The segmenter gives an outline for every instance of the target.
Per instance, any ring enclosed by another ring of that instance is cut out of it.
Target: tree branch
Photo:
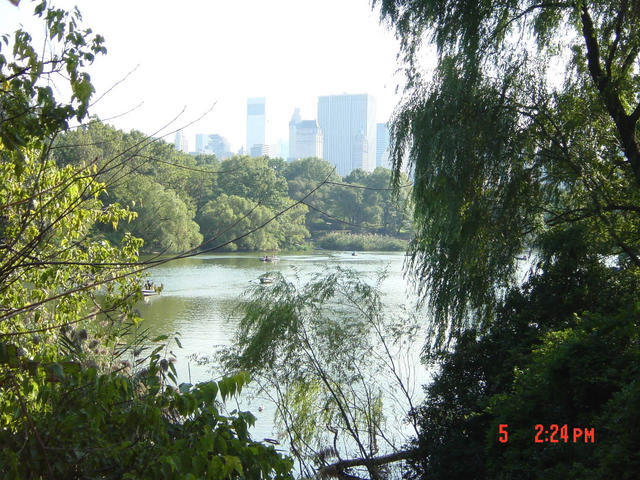
[[[633,171],[637,183],[640,184],[640,147],[635,136],[635,121],[633,116],[627,115],[615,88],[612,84],[610,77],[602,71],[600,49],[591,17],[587,6],[583,5],[581,11],[582,32],[585,41],[587,62],[589,71],[609,114],[616,126],[625,155]]]
[[[627,7],[627,0],[622,0],[619,10],[618,16],[615,23],[615,37],[613,42],[609,50],[609,53],[605,65],[608,77],[612,76],[611,75],[611,68],[620,39],[622,27]]]
[[[318,475],[322,478],[343,478],[344,473],[344,469],[360,466],[371,468],[417,457],[418,453],[418,449],[413,449],[409,450],[405,450],[382,456],[370,458],[362,458],[343,460],[321,468],[318,472]]]

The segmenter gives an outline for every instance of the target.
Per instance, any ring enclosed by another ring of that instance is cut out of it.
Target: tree
[[[631,474],[638,443],[632,434],[624,434],[602,423],[601,418],[626,418],[634,414],[634,407],[615,400],[635,395],[635,372],[638,367],[634,305],[640,283],[637,276],[601,265],[596,256],[584,255],[587,246],[577,241],[573,255],[564,254],[519,288],[512,289],[498,308],[495,320],[486,332],[471,328],[455,336],[455,348],[431,353],[430,359],[439,366],[432,383],[426,387],[427,398],[412,415],[419,424],[419,434],[414,443],[421,453],[414,458],[407,477],[431,479],[536,478],[543,472],[544,476],[565,475],[572,478],[589,478],[582,469],[587,465],[594,478],[611,478],[625,471]],[[597,426],[599,454],[589,445],[539,445],[534,440],[536,424],[560,424]],[[507,424],[508,443],[499,442],[499,424]],[[603,445],[618,444],[614,452]],[[581,238],[575,231],[572,238]]]
[[[272,209],[279,210],[286,203],[287,193],[287,186],[286,179],[278,172],[271,167],[267,158],[263,157],[256,158],[244,157],[233,157],[222,162],[221,168],[225,173],[225,183],[221,186],[222,193],[243,197]]]
[[[220,176],[209,172],[217,172],[221,171],[220,164],[214,155],[203,154],[199,154],[194,157],[197,168],[190,171],[190,178],[187,185],[186,193],[192,198],[196,208],[196,214],[200,213],[202,208],[206,203],[220,194],[219,189],[218,178],[225,173],[223,171]]]
[[[284,175],[287,181],[289,198],[300,199],[312,188],[328,178],[330,182],[339,182],[341,179],[331,164],[323,160],[315,158],[307,158],[294,160],[286,164]],[[306,225],[310,232],[314,232],[333,228],[335,222],[325,215],[335,211],[335,188],[329,184],[316,192],[304,202],[309,205],[309,212],[306,218]]]
[[[297,205],[275,219],[275,212],[265,206],[239,196],[222,194],[221,196],[209,202],[203,207],[202,212],[197,219],[206,240],[215,240],[215,245],[223,245],[224,250],[250,250],[275,251],[285,248],[294,248],[300,246],[309,235],[304,225],[304,219],[307,208],[303,205]]]
[[[398,448],[408,439],[399,418],[412,408],[414,400],[409,379],[413,374],[409,359],[417,329],[414,318],[385,314],[378,287],[367,284],[353,271],[338,268],[331,272],[316,275],[302,286],[276,275],[276,282],[268,290],[258,285],[241,305],[243,315],[232,346],[222,353],[223,365],[231,372],[246,370],[256,379],[262,393],[270,396],[276,404],[276,421],[283,439],[298,462],[301,474],[306,477],[388,479],[390,464],[411,457],[414,451]]]
[[[556,253],[557,242],[546,240],[572,225],[578,224],[594,250],[605,256],[618,256],[621,268],[640,266],[640,195],[640,150],[638,138],[640,83],[637,66],[640,43],[637,33],[640,19],[636,1],[537,2],[522,0],[490,5],[471,1],[373,0],[381,6],[381,18],[393,26],[401,42],[400,55],[408,75],[404,102],[396,111],[392,124],[393,161],[396,181],[407,154],[415,179],[414,197],[417,232],[411,247],[411,263],[416,279],[435,312],[440,338],[463,327],[466,319],[479,323],[490,321],[494,307],[505,287],[513,283],[519,256],[529,247],[548,259]],[[434,41],[439,58],[432,82],[425,81],[420,67],[421,46],[425,38]]]
[[[136,131],[126,133],[93,119],[89,124],[57,136],[52,151],[58,165],[80,165],[85,158],[92,158],[100,171],[97,177],[108,189],[99,196],[105,205],[117,204],[125,206],[136,213],[135,219],[120,224],[118,229],[105,226],[99,229],[109,238],[118,240],[128,232],[144,240],[143,250],[173,253],[188,250],[199,245],[202,240],[197,224],[193,220],[197,203],[188,193],[201,194],[211,192],[212,179],[216,179],[215,173],[204,175],[198,170],[199,178],[194,178],[196,171],[195,161],[188,155],[184,155],[165,142],[153,140]],[[185,192],[178,196],[175,192]]]
[[[172,189],[167,189],[149,178],[141,175],[131,175],[126,178],[123,185],[113,189],[112,200],[128,206],[137,214],[136,218],[129,222],[120,224],[119,229],[144,240],[143,248],[147,251],[159,251],[168,253],[183,252],[199,246],[204,238],[200,233],[198,224],[194,220],[195,212],[189,209],[183,200]]]
[[[133,308],[141,294],[138,256],[141,240],[125,234],[119,244],[94,239],[96,227],[134,219],[135,214],[114,204],[106,205],[100,199],[107,193],[103,180],[112,167],[98,162],[95,157],[57,165],[51,154],[55,136],[69,128],[69,122],[85,120],[93,88],[84,67],[105,51],[102,38],[80,27],[80,13],[55,8],[37,1],[34,14],[45,22],[45,43],[36,49],[28,32],[19,29],[11,40],[4,34],[0,42],[0,163],[0,477],[9,479],[32,478],[290,478],[291,462],[269,446],[252,441],[247,430],[255,419],[247,412],[224,412],[223,402],[238,392],[248,379],[244,373],[215,382],[176,386],[175,367],[162,353],[167,351],[166,338],[148,339]],[[51,86],[59,77],[66,80],[72,93],[68,101],[58,101]]]
[[[538,2],[519,0],[505,2],[372,0],[381,6],[381,18],[395,28],[407,77],[405,96],[392,121],[392,155],[396,180],[407,159],[415,181],[413,193],[416,236],[411,245],[411,267],[422,294],[435,313],[434,334],[425,351],[442,369],[428,388],[426,401],[413,415],[420,424],[410,478],[631,478],[637,469],[638,435],[621,430],[619,421],[637,415],[638,327],[637,298],[640,243],[640,165],[639,160],[640,77],[638,69],[640,12],[636,1]],[[598,450],[576,445],[536,445],[534,425],[598,425]],[[421,44],[431,40],[437,51],[437,64],[430,80],[424,75]],[[509,443],[497,441],[501,425],[508,424]],[[528,283],[522,283],[522,271],[527,270]]]
[[[365,226],[380,233],[390,235],[398,235],[403,229],[406,233],[411,231],[411,226],[407,211],[410,205],[408,201],[411,190],[407,188],[410,183],[406,175],[402,173],[399,174],[398,181],[399,188],[394,191],[392,189],[392,171],[382,167],[377,167],[372,173],[359,169],[354,170],[345,179],[345,183],[363,185],[361,205],[357,207],[362,213]]]

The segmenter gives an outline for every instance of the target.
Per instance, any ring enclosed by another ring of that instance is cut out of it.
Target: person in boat
[[[145,288],[146,290],[150,290],[152,289],[152,285],[150,281],[148,279],[145,284]]]

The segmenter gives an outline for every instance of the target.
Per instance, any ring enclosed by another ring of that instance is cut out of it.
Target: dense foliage
[[[392,127],[394,171],[397,176],[406,160],[413,169],[416,235],[410,247],[412,273],[436,319],[425,352],[426,359],[440,368],[432,384],[426,386],[427,399],[411,416],[419,425],[419,433],[412,446],[419,449],[405,475],[410,478],[504,478],[636,478],[639,466],[638,391],[640,320],[638,308],[640,253],[640,49],[638,1],[537,2],[526,0],[487,2],[447,0],[373,0],[400,40],[400,57],[408,77],[404,100],[395,113]],[[425,75],[422,59],[427,41],[437,49],[437,64],[432,75]],[[573,429],[594,429],[595,443],[573,438]]]
[[[110,187],[129,181],[130,170],[119,164],[117,152],[111,162],[77,151],[78,157],[62,166],[51,155],[56,135],[68,129],[70,120],[84,121],[93,89],[84,67],[105,51],[100,37],[80,28],[80,15],[37,2],[34,14],[43,21],[46,40],[43,57],[33,48],[30,34],[22,30],[0,39],[0,477],[8,479],[151,478],[290,478],[291,461],[269,446],[252,441],[247,431],[255,419],[248,412],[225,412],[223,402],[238,393],[247,380],[246,373],[194,386],[185,384],[176,387],[175,370],[162,338],[151,339],[146,335],[133,308],[140,295],[140,271],[135,270],[142,241],[126,232],[115,238],[100,234],[145,217],[145,211],[134,212],[107,201]],[[185,204],[158,184],[149,186],[153,193],[144,203],[162,202],[167,214],[188,220]],[[54,96],[53,81],[67,78],[72,97],[64,101]],[[177,223],[168,229],[190,228]]]
[[[119,224],[117,229],[101,228],[100,233],[107,238],[117,240],[130,233],[144,240],[143,251],[183,252],[203,245],[204,249],[272,251],[307,247],[310,236],[316,239],[321,232],[334,231],[376,233],[406,238],[412,229],[407,209],[409,188],[404,188],[395,197],[391,191],[391,171],[380,168],[373,172],[355,171],[343,182],[328,162],[314,158],[298,160],[289,163],[276,159],[235,156],[221,162],[212,155],[189,155],[176,151],[173,146],[161,140],[148,138],[138,132],[124,133],[96,120],[86,126],[59,136],[52,152],[59,165],[77,165],[82,159],[91,158],[105,170],[99,178],[108,186],[108,193],[101,197],[104,203],[125,206],[138,215],[130,222]],[[408,180],[405,176],[402,181],[408,186]]]
[[[638,295],[640,286],[638,277],[604,267],[594,258],[577,260],[565,257],[547,266],[544,273],[534,277],[521,288],[512,290],[498,311],[495,321],[486,333],[480,334],[477,329],[470,329],[455,338],[455,349],[431,354],[441,369],[432,384],[427,387],[427,400],[413,415],[419,422],[421,431],[415,444],[421,452],[414,464],[412,477],[425,478],[613,478],[633,478],[638,467],[638,436],[632,422],[623,427],[619,420],[637,418],[638,373],[640,368]],[[535,442],[537,424],[549,430],[551,425],[568,425],[569,433],[575,428],[595,428],[595,443],[574,442],[572,437],[566,442],[558,435],[558,444],[543,441],[549,434],[541,435],[542,444]],[[500,444],[499,424],[507,424],[508,442]]]
[[[330,232],[315,239],[315,246],[329,250],[375,251],[404,251],[407,249],[408,241],[395,237],[372,234],[360,234],[344,232]]]
[[[545,250],[545,236],[577,223],[601,255],[621,255],[620,264],[640,266],[638,227],[640,223],[640,143],[637,136],[640,113],[640,74],[638,67],[640,15],[635,1],[540,2],[517,0],[487,5],[472,1],[380,0],[383,18],[391,23],[401,41],[401,55],[409,75],[404,102],[395,113],[392,130],[396,173],[407,158],[415,172],[416,236],[411,248],[413,269],[445,331],[449,324],[460,328],[466,314],[475,309],[475,322],[491,318],[491,311],[505,286],[512,285],[520,254],[526,249]],[[428,81],[421,70],[422,42],[433,40],[439,54],[433,78]]]

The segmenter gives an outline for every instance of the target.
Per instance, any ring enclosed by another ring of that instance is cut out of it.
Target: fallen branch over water
[[[418,454],[418,450],[413,449],[395,452],[391,454],[370,458],[359,458],[339,461],[321,468],[318,472],[319,478],[348,478],[353,479],[358,478],[344,473],[344,469],[360,466],[366,467],[370,470],[375,467],[413,458]]]

